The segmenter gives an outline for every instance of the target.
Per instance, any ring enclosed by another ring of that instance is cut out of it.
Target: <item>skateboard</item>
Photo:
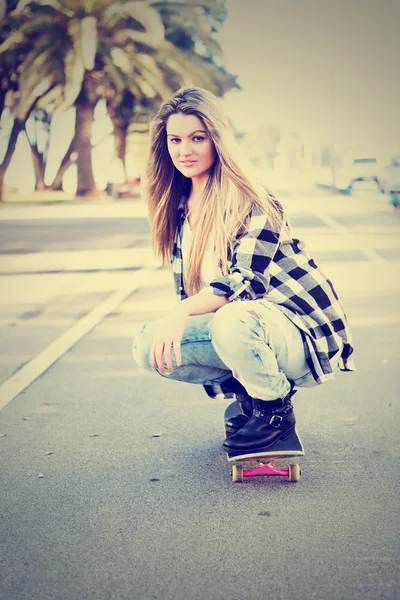
[[[304,448],[296,429],[294,433],[290,438],[283,440],[279,440],[267,451],[257,453],[241,455],[233,455],[226,453],[227,459],[231,466],[232,481],[236,483],[244,482],[244,478],[259,476],[281,476],[285,477],[291,482],[298,482],[300,479],[300,467],[298,463],[290,463],[284,468],[278,468],[272,464],[274,460],[296,458],[304,455]],[[225,423],[229,419],[241,413],[239,403],[235,401],[230,404],[225,411],[224,418]],[[248,462],[259,463],[251,468],[244,468]]]

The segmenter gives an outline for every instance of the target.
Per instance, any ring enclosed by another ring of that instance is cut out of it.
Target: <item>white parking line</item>
[[[40,353],[0,385],[0,411],[5,406],[42,374],[64,354],[71,348],[140,286],[144,285],[149,278],[154,274],[156,267],[150,266],[136,272],[134,276],[134,282],[130,285],[115,291],[107,298],[96,306],[73,326],[65,332]]]
[[[356,233],[352,232],[349,228],[341,224],[335,219],[327,214],[317,213],[314,215],[329,227],[345,238],[348,245],[364,254],[370,261],[377,262],[385,262],[385,259],[377,252],[374,249],[368,248],[361,244]]]

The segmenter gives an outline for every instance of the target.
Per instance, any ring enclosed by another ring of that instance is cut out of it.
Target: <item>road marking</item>
[[[147,279],[154,275],[157,267],[150,265],[136,272],[134,276],[134,281],[130,286],[120,288],[96,306],[73,326],[59,337],[40,353],[0,385],[0,410],[3,408],[42,374],[91,330],[139,287],[145,284]]]
[[[138,247],[140,248],[68,251],[43,252],[24,254],[10,254],[0,255],[0,275],[15,274],[28,274],[71,272],[102,270],[132,269],[148,263],[153,257],[152,247]]]
[[[335,219],[327,214],[317,213],[314,215],[318,218],[328,226],[334,230],[340,235],[346,238],[350,245],[353,249],[358,250],[366,256],[370,261],[375,262],[386,262],[384,258],[380,254],[374,250],[370,248],[366,248],[359,244],[359,240],[357,240],[357,235],[349,230],[349,228],[341,224]]]

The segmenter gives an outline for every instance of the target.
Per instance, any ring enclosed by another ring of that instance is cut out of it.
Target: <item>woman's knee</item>
[[[230,353],[234,352],[242,347],[243,338],[248,336],[248,314],[243,306],[244,302],[237,301],[222,306],[214,315],[209,324],[209,332],[211,341],[216,349],[227,349]]]
[[[141,323],[138,328],[133,338],[132,349],[133,357],[138,366],[144,369],[153,369],[153,368],[150,362],[150,351],[154,336],[152,332],[153,327],[148,325],[147,323]]]

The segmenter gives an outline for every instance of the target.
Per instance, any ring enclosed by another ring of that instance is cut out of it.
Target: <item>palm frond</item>
[[[237,87],[236,78],[228,73],[222,68],[199,56],[194,52],[189,52],[183,53],[167,40],[157,53],[157,62],[165,65],[180,75],[186,84],[207,88],[218,96],[230,89]]]
[[[36,2],[38,1],[42,4],[47,4],[53,7],[59,11],[72,17],[80,12],[82,12],[81,7],[82,3],[81,0],[35,0]]]
[[[0,46],[0,54],[2,54],[15,47],[21,43],[24,39],[22,32],[18,31],[14,31],[8,37]]]
[[[65,98],[64,107],[67,108],[73,104],[77,98],[82,88],[85,72],[82,43],[81,29],[79,21],[71,20],[69,27],[69,32],[72,42],[72,46],[66,54],[64,58],[65,84],[64,94]]]
[[[56,21],[65,21],[69,19],[68,15],[58,9],[49,2],[43,4],[37,1],[30,0],[30,1],[26,3],[27,11],[19,10],[19,4],[17,7],[11,14],[11,18],[16,18],[20,20],[18,21],[30,20],[38,15],[47,15],[51,17]]]
[[[17,16],[21,14],[24,10],[28,4],[30,4],[32,0],[20,0],[17,5],[13,12],[12,10],[12,15]]]
[[[132,63],[130,58],[126,52],[121,48],[114,46],[110,48],[110,54],[114,63],[120,70],[126,74],[132,73]]]
[[[7,12],[7,1],[5,0],[0,0],[0,24],[2,24],[5,19]]]
[[[56,9],[60,8],[60,4],[58,1],[48,0],[20,0],[17,5],[15,9],[10,13],[14,16],[19,16],[23,14],[28,6],[29,10],[34,9],[38,6],[49,6]]]
[[[52,87],[37,101],[37,108],[45,110],[49,113],[50,107],[57,108],[57,106],[61,105],[63,97],[63,87],[61,84],[57,84]]]
[[[46,93],[53,86],[61,82],[62,76],[54,67],[57,62],[57,57],[52,46],[44,50],[41,54],[31,66],[31,67],[22,73],[20,79],[20,95],[16,111],[18,118],[23,119],[27,116],[37,100]]]
[[[123,43],[129,40],[129,39],[143,44],[149,47],[154,48],[160,45],[164,39],[164,25],[159,13],[148,5],[147,1],[133,0],[125,3],[110,4],[103,13],[102,24],[110,29],[119,24],[120,28],[116,35],[118,43]],[[121,28],[128,19],[133,19],[140,26],[142,30],[137,30],[132,27],[128,27]]]
[[[118,61],[118,53],[117,55],[117,59],[115,59],[115,51],[113,54],[113,50],[105,41],[100,41],[99,48],[104,64],[105,70],[109,76],[112,84],[119,93],[123,92],[124,86],[129,89],[138,100],[142,100],[143,96],[142,92],[139,86],[137,86],[131,70],[129,74],[122,69]]]
[[[21,79],[29,72],[33,66],[33,70],[39,61],[44,60],[42,55],[46,56],[45,53],[47,49],[55,47],[55,38],[47,33],[44,33],[36,40],[32,49],[25,57],[18,69],[18,71],[22,74]],[[62,37],[61,40],[56,38],[57,42],[56,46],[59,46],[60,42],[62,43]]]
[[[97,0],[81,0],[81,5],[86,15],[90,15],[94,12],[96,4],[97,4]]]
[[[201,8],[205,9],[213,20],[219,23],[223,23],[227,16],[228,12],[225,4],[225,0],[150,0],[150,5],[160,11],[180,11],[184,7],[193,8],[191,9]]]
[[[140,72],[137,72],[135,78],[135,83],[139,88],[141,92],[142,98],[148,100],[148,99],[152,100],[159,97],[157,92],[147,79],[140,74]]]
[[[104,63],[106,71],[109,75],[115,88],[118,92],[122,92],[125,87],[127,87],[128,81],[127,75],[117,62],[114,59],[112,55],[108,56],[103,56]]]
[[[85,68],[90,71],[94,69],[95,59],[98,41],[97,24],[96,18],[92,16],[88,16],[80,21],[80,29],[82,53],[83,63]]]
[[[21,70],[19,80],[21,91],[33,89],[39,82],[37,73],[46,71],[46,77],[52,67],[48,64],[50,60],[53,60],[53,44],[48,38],[45,43],[41,46],[41,51],[30,57],[29,64],[25,66],[25,68]],[[56,76],[55,72],[53,76]]]
[[[95,0],[95,1],[93,9],[93,14],[99,15],[104,13],[104,11],[110,4],[110,0]]]
[[[21,24],[20,24],[18,32],[25,38],[31,38],[33,43],[38,35],[48,32],[55,40],[61,36],[65,37],[65,30],[62,25],[54,21],[54,19],[50,16],[45,15],[45,16],[34,17]]]
[[[164,16],[164,22],[166,30],[166,38],[173,42],[177,47],[182,47],[179,41],[186,40],[183,49],[189,47],[202,46],[202,53],[209,58],[222,57],[222,52],[221,47],[218,41],[214,36],[214,31],[209,18],[205,9],[201,7],[192,8],[194,7],[183,6],[180,11],[172,11]]]
[[[135,67],[139,70],[143,77],[151,86],[156,93],[163,99],[167,98],[173,93],[173,89],[165,82],[163,73],[159,68],[155,59],[150,55],[142,53],[135,53],[134,60]]]

